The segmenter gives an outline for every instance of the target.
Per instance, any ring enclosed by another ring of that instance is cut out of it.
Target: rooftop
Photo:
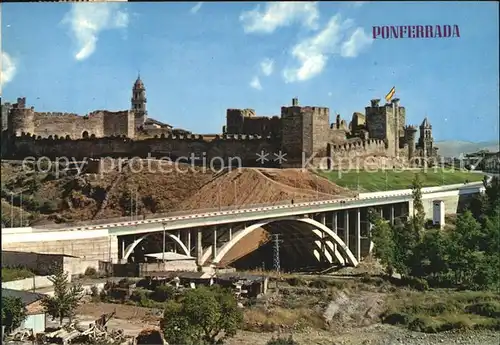
[[[2,289],[2,297],[20,298],[22,302],[25,306],[29,305],[42,299],[45,295],[43,294],[30,292],[28,291],[22,291],[3,288]]]

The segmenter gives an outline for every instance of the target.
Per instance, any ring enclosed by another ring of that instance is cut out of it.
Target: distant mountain
[[[499,141],[476,142],[458,141],[439,141],[435,142],[435,146],[439,148],[438,152],[440,156],[449,157],[458,157],[462,154],[472,153],[476,152],[480,150],[487,150],[491,152],[499,152]]]

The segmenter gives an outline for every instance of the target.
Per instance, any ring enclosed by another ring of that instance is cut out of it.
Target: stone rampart
[[[124,137],[114,137],[79,139],[75,140],[64,137],[58,138],[53,137],[41,138],[34,136],[24,136],[15,138],[13,145],[16,159],[22,159],[29,156],[38,157],[48,157],[52,159],[59,157],[70,157],[77,160],[81,159],[105,157],[140,157],[144,158],[151,157],[169,157],[174,160],[183,157],[205,157],[209,159],[216,158],[221,161],[238,156],[243,162],[255,162],[256,154],[263,150],[267,152],[277,152],[280,147],[279,139],[269,137],[265,138],[251,135],[226,135],[218,136],[210,141],[204,140],[203,135],[193,135],[177,136],[171,135],[141,140],[134,140]]]

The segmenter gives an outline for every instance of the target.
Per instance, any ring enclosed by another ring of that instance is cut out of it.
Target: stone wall
[[[279,136],[281,133],[281,119],[277,116],[270,117],[260,116],[256,116],[254,109],[227,109],[227,114],[225,130],[225,134],[242,134],[253,135],[270,136]]]
[[[131,139],[118,137],[110,138],[81,139],[77,140],[63,139],[39,139],[26,136],[16,138],[14,142],[15,156],[20,159],[31,156],[38,157],[44,156],[54,159],[58,157],[73,157],[78,160],[93,157],[154,157],[158,158],[169,157],[173,160],[183,157],[188,160],[193,153],[195,157],[211,160],[225,161],[230,158],[238,157],[243,161],[255,163],[256,153],[263,151],[272,152],[279,150],[280,143],[278,139],[264,138],[258,136],[244,135],[231,136],[227,135],[217,137],[211,141],[205,141],[202,136],[197,135],[181,136],[170,136],[163,138],[154,138],[135,141]]]
[[[52,136],[64,137],[68,136],[75,139],[83,137],[84,133],[87,133],[87,136],[95,135],[97,137],[104,137],[103,118],[102,113],[92,114],[88,116],[79,116],[75,114],[47,113],[39,113],[35,112],[34,120],[35,126],[35,130],[31,134],[45,138]]]
[[[124,135],[131,138],[135,136],[134,114],[130,110],[114,112],[99,110],[84,116],[80,116],[73,113],[51,112],[35,112],[34,107],[26,108],[26,98],[19,98],[17,103],[12,105],[7,121],[8,132],[14,136],[19,136],[23,134],[35,135],[36,137],[47,138],[50,136],[55,137],[68,137],[74,139],[93,136],[98,137],[102,137],[114,135]]]

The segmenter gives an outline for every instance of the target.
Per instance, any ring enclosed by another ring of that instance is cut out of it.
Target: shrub
[[[317,279],[315,280],[314,280],[309,283],[309,287],[321,289],[325,289],[329,286],[328,282],[324,279]]]
[[[155,301],[160,302],[164,302],[168,300],[169,299],[173,298],[175,292],[175,288],[173,286],[169,285],[160,285],[155,288],[155,289],[151,296],[151,298]]]
[[[490,301],[488,302],[478,303],[467,306],[466,309],[467,312],[482,316],[494,318],[500,318],[500,303],[494,301]]]
[[[287,278],[287,283],[291,286],[306,286],[307,284],[307,283],[303,278],[297,277]]]
[[[93,287],[92,285],[90,289],[91,291],[91,296],[94,297],[98,297],[99,295],[99,291],[97,287],[98,286],[93,285]]]
[[[409,315],[405,313],[399,312],[393,312],[382,316],[382,322],[387,324],[396,325],[407,325],[410,321],[411,319]]]
[[[280,337],[274,338],[274,337],[267,342],[266,345],[298,345],[299,343],[293,339],[292,335],[291,334],[288,338],[284,338]]]
[[[91,277],[95,277],[97,276],[97,272],[95,268],[90,266],[88,267],[87,267],[84,273],[85,276]]]

